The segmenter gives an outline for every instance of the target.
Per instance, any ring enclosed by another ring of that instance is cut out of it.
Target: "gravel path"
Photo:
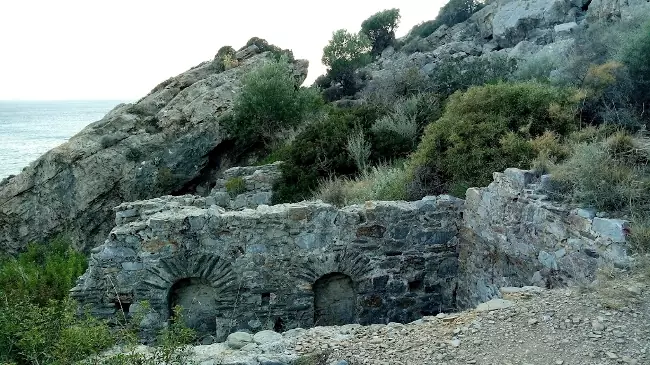
[[[650,365],[650,290],[646,280],[638,277],[603,281],[594,288],[580,288],[545,290],[538,288],[502,288],[504,299],[490,302],[492,308],[482,308],[455,314],[443,314],[433,317],[426,317],[413,323],[363,326],[319,327],[303,332],[292,341],[293,348],[299,353],[325,352],[329,354],[323,364],[357,365],[364,364],[418,364],[447,365],[464,364],[491,365],[604,365],[614,364]]]

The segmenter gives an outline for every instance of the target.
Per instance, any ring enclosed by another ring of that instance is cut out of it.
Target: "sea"
[[[65,142],[89,124],[99,120],[117,105],[124,101],[104,101],[0,101],[0,180],[8,176],[20,173],[23,168],[49,150]]]

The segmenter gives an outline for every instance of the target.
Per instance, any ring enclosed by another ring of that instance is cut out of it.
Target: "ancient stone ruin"
[[[215,203],[231,206],[233,200],[218,199],[219,188],[209,196],[170,196],[122,204],[116,208],[116,225],[103,245],[93,249],[89,268],[71,294],[95,315],[106,317],[143,310],[142,301],[150,305],[142,324],[145,330],[159,328],[172,316],[177,305],[182,307],[186,322],[194,328],[219,340],[236,331],[284,330],[322,325],[363,324],[413,321],[421,316],[447,312],[498,296],[498,287],[532,284],[550,286],[593,279],[597,267],[606,264],[626,265],[624,221],[594,217],[594,212],[562,206],[548,201],[543,193],[545,180],[528,171],[511,169],[495,174],[495,182],[485,188],[468,190],[466,200],[445,196],[429,197],[413,202],[372,202],[340,208],[317,201],[227,210]],[[230,172],[248,182],[273,180],[274,166],[245,169],[246,174]],[[243,194],[256,195],[252,182]]]

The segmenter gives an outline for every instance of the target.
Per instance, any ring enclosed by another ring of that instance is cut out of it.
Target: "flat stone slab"
[[[479,304],[476,308],[476,311],[481,312],[491,311],[504,309],[512,307],[515,305],[514,302],[504,299],[496,298],[487,302]]]

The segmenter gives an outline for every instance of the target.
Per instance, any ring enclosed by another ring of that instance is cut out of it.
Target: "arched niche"
[[[342,325],[356,322],[356,295],[354,283],[349,276],[341,273],[330,273],[319,278],[313,285],[314,297],[314,326]]]

